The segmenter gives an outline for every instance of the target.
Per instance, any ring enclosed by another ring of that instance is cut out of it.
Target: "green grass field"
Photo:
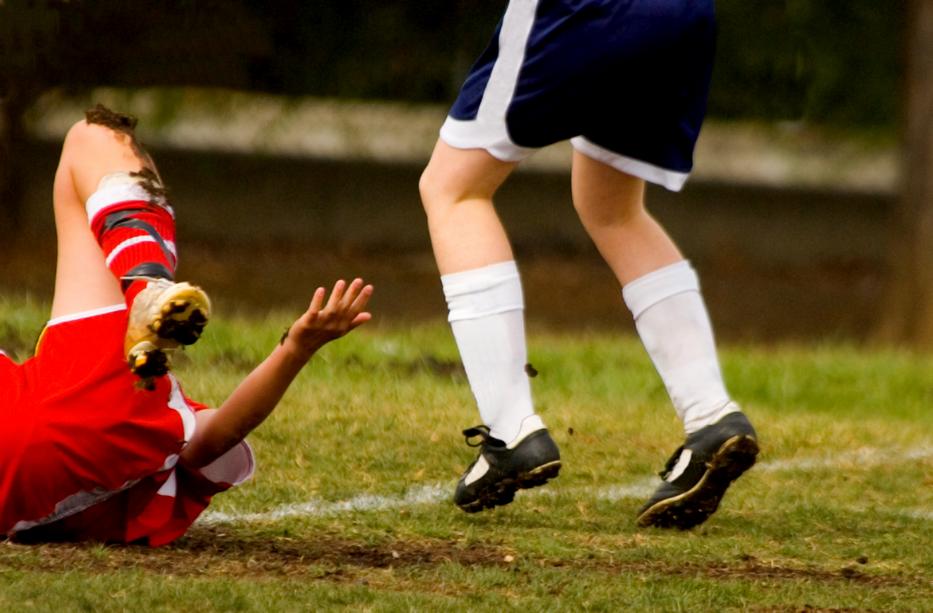
[[[186,537],[162,549],[92,545],[16,545],[0,541],[0,609],[10,611],[216,611],[503,611],[731,611],[933,611],[933,356],[844,346],[723,347],[722,359],[730,389],[758,426],[763,451],[758,464],[730,490],[719,512],[700,528],[684,533],[635,528],[634,516],[668,456],[680,442],[679,425],[647,356],[635,338],[606,332],[562,335],[530,329],[530,359],[541,374],[532,382],[537,404],[563,452],[562,476],[544,488],[520,493],[513,505],[474,515],[463,514],[449,502],[455,480],[473,458],[459,431],[479,421],[450,335],[444,322],[411,328],[381,327],[377,321],[322,351],[301,376],[273,416],[250,437],[260,465],[254,480],[219,497]],[[257,317],[220,316],[176,368],[189,396],[216,404],[275,343],[292,313]],[[24,359],[45,317],[46,306],[20,297],[0,299],[0,347]]]

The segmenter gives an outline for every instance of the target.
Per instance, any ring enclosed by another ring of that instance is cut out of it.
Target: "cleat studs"
[[[173,299],[164,305],[162,309],[163,315],[170,317],[184,312],[188,308],[189,304],[187,300],[181,299]]]
[[[171,369],[171,361],[168,353],[182,346],[193,344],[198,340],[210,317],[208,300],[201,290],[187,284],[167,281],[150,285],[148,293],[136,304],[132,310],[126,341],[130,348],[125,353],[129,369],[141,379],[162,376]]]

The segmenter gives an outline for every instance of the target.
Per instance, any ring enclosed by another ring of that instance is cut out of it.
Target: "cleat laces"
[[[506,446],[505,442],[490,436],[490,428],[485,425],[480,425],[473,427],[462,430],[467,446],[475,448],[483,446],[504,447]],[[474,441],[478,436],[479,440]]]

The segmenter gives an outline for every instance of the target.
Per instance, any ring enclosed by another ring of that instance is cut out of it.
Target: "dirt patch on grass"
[[[502,563],[507,553],[501,547],[472,544],[448,540],[426,539],[408,540],[396,539],[367,543],[335,535],[316,535],[312,538],[300,538],[282,537],[271,539],[238,538],[228,539],[218,534],[216,529],[200,527],[192,531],[172,548],[176,553],[219,558],[227,560],[248,560],[252,565],[263,564],[275,569],[280,565],[380,568],[420,566],[432,566],[449,562],[464,565],[488,565]]]
[[[788,606],[770,607],[754,607],[746,610],[752,613],[870,613],[877,609],[851,608],[834,608],[818,607],[810,605],[786,605]]]
[[[750,580],[751,579],[798,580],[822,582],[844,581],[866,585],[889,586],[898,586],[911,582],[907,579],[899,577],[872,575],[847,566],[837,570],[830,570],[815,568],[803,568],[783,567],[746,560],[735,565],[717,564],[691,565],[681,566],[678,574],[689,576],[704,576],[712,578]]]
[[[436,566],[448,562],[466,566],[504,564],[508,553],[502,548],[434,539],[412,540],[388,540],[376,543],[368,543],[327,534],[300,538],[247,536],[227,534],[215,529],[197,527],[171,546],[155,549],[142,546],[104,546],[97,544],[52,544],[22,545],[0,542],[0,568],[49,572],[77,571],[103,573],[130,569],[171,576],[251,576],[310,575],[314,576],[353,575],[353,568],[366,569]]]
[[[733,581],[799,581],[819,583],[843,582],[882,588],[925,585],[923,578],[900,575],[878,575],[849,566],[835,570],[823,568],[779,566],[744,555],[734,562],[691,563],[657,560],[622,560],[602,557],[596,558],[561,559],[523,555],[506,546],[437,539],[389,539],[368,543],[333,534],[319,534],[297,537],[230,534],[218,528],[197,527],[171,546],[154,549],[138,546],[104,546],[93,544],[44,544],[31,546],[0,543],[0,569],[47,572],[75,571],[93,573],[109,573],[132,570],[169,576],[281,577],[300,576],[338,581],[354,580],[362,573],[375,569],[425,570],[447,563],[468,567],[492,567],[509,568],[519,573],[536,569],[552,569],[613,575],[657,575]]]
[[[542,566],[584,568],[614,574],[660,575],[711,579],[753,581],[769,580],[780,581],[804,581],[825,583],[842,581],[864,585],[891,587],[919,584],[922,579],[899,575],[876,575],[848,566],[835,570],[822,568],[782,566],[743,557],[734,563],[717,562],[705,563],[691,563],[659,561],[593,560],[578,561],[556,560],[542,560],[536,563]]]

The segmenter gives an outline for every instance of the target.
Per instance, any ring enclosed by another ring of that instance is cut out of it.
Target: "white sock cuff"
[[[622,288],[623,299],[636,320],[647,309],[661,301],[675,295],[692,291],[699,292],[699,280],[693,268],[687,260],[683,260],[647,274],[629,283]]]
[[[450,322],[477,318],[510,311],[523,310],[524,306],[522,288],[516,262],[508,261],[470,270],[441,276],[444,294],[448,305]]]
[[[143,186],[144,179],[138,176],[134,176],[127,172],[115,172],[102,177],[95,192],[88,199],[85,206],[89,222],[92,224],[97,216],[113,205],[124,202],[135,201],[155,202],[167,210],[174,218],[174,212],[162,197],[154,198]]]

